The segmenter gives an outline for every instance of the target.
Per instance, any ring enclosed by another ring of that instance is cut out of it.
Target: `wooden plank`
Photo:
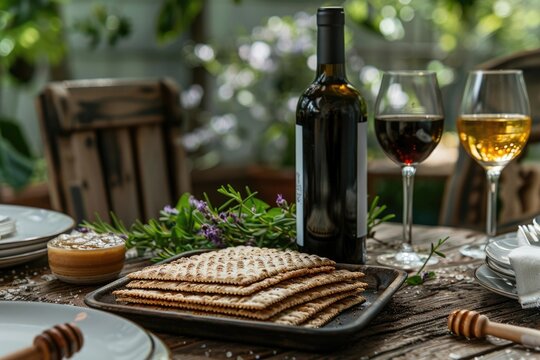
[[[63,199],[62,210],[66,212],[78,220],[74,205],[74,201],[72,197],[71,187],[76,175],[75,174],[75,158],[71,146],[71,142],[68,138],[60,136],[56,138],[57,142],[59,161],[58,173],[59,179],[59,190],[63,195]]]
[[[140,199],[138,194],[136,181],[137,177],[132,150],[129,130],[124,129],[99,132],[99,140],[100,152],[103,166],[105,182],[108,190],[111,204],[111,210],[128,226],[141,218],[140,206],[139,203]]]
[[[102,167],[98,151],[97,139],[95,133],[91,132],[80,133],[72,134],[70,138],[71,146],[74,158],[74,163],[75,181],[80,183],[83,202],[86,219],[91,221],[96,219],[96,213],[106,221],[110,221],[108,203],[103,176]]]
[[[190,172],[188,164],[189,161],[182,143],[181,140],[181,133],[180,128],[177,127],[170,129],[167,135],[172,149],[172,157],[171,172],[174,178],[175,188],[174,196],[179,197],[184,193],[192,191]]]
[[[179,99],[179,87],[175,82],[166,78],[160,81],[161,90],[162,94],[164,111],[163,113],[165,122],[164,126],[167,142],[166,146],[171,150],[168,159],[173,184],[172,195],[177,198],[181,196],[184,192],[192,192],[190,172],[190,166],[188,166],[188,158],[181,139],[182,132],[181,130],[182,120]]]
[[[135,150],[137,157],[138,176],[140,180],[140,190],[143,206],[143,215],[146,219],[151,218],[155,218],[159,216],[159,211],[166,205],[176,200],[172,199],[170,185],[168,178],[166,159],[163,136],[161,128],[157,126],[140,126],[135,131]]]
[[[36,108],[38,116],[41,136],[43,147],[44,156],[48,165],[47,170],[49,194],[52,209],[63,212],[64,208],[63,204],[66,199],[63,199],[60,191],[61,185],[59,164],[58,157],[58,145],[55,138],[52,135],[51,130],[48,125],[48,121],[54,114],[51,108],[52,104],[49,103],[49,96],[45,93],[41,93],[36,100]]]
[[[74,110],[70,121],[64,129],[69,130],[123,126],[129,126],[159,122],[163,121],[163,102],[157,82],[125,82],[96,80],[80,83],[68,84],[70,102]]]

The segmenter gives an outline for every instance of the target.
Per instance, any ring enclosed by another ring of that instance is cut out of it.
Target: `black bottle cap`
[[[343,7],[323,7],[318,9],[317,16],[317,25],[328,26],[343,26],[345,22],[344,19],[344,12]]]
[[[317,40],[317,60],[318,64],[344,64],[344,11],[342,7],[323,7],[318,9],[317,16],[318,33]]]

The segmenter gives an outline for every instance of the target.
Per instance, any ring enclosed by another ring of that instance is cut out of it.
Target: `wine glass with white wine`
[[[499,178],[504,167],[521,153],[529,137],[531,126],[529,103],[523,76],[521,70],[484,70],[482,71],[473,71],[469,73],[463,96],[460,115],[457,121],[457,128],[461,143],[469,155],[486,170],[487,184],[487,218],[486,227],[487,241],[480,245],[466,245],[460,249],[461,254],[474,258],[485,258],[485,244],[496,235],[497,198]]]

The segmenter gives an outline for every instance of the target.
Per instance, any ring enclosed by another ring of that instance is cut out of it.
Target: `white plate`
[[[64,305],[32,302],[0,301],[0,357],[14,351],[25,347],[32,343],[35,336],[54,325],[74,321],[75,317],[82,313],[86,313],[86,319],[76,322],[84,335],[84,344],[81,350],[71,359],[80,360],[93,360],[97,359],[118,360],[139,360],[151,358],[153,351],[153,342],[146,331],[134,323],[115,315],[93,309]]]
[[[154,344],[154,351],[152,355],[152,360],[168,360],[172,358],[170,351],[160,338],[155,335],[151,333],[149,333]]]
[[[7,216],[16,221],[16,231],[0,239],[0,249],[12,248],[33,243],[43,242],[49,239],[73,228],[75,224],[74,220],[67,215],[54,211],[36,208],[12,205],[0,205],[0,216]]]
[[[508,278],[515,281],[515,272],[511,269],[509,269],[505,267],[503,267],[498,264],[494,262],[489,258],[486,258],[486,265],[494,272],[504,278]]]
[[[17,247],[4,249],[0,249],[0,259],[3,258],[10,256],[19,255],[31,252],[36,250],[45,249],[47,248],[47,242],[45,241],[43,242],[35,243],[28,245],[21,246]]]
[[[492,260],[499,265],[506,268],[511,269],[510,260],[509,262],[508,254],[513,250],[519,246],[516,233],[507,233],[496,237],[491,241],[487,245],[485,250],[486,252],[486,256]]]
[[[26,253],[10,256],[0,258],[0,268],[8,267],[13,266],[34,260],[47,255],[47,248],[44,248]]]
[[[484,264],[475,270],[475,277],[479,284],[485,288],[495,293],[514,299],[518,298],[516,287],[514,282],[508,279],[503,278],[495,273],[487,267],[488,266]]]

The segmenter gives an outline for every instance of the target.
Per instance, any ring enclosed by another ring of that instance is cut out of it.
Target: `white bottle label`
[[[304,198],[303,183],[303,129],[301,125],[296,125],[295,132],[295,150],[296,160],[295,158],[296,168],[296,231],[297,243],[300,247],[304,245],[303,222],[303,196]]]
[[[367,122],[359,122],[357,128],[357,165],[358,163],[357,170],[357,237],[361,237],[367,235]]]

